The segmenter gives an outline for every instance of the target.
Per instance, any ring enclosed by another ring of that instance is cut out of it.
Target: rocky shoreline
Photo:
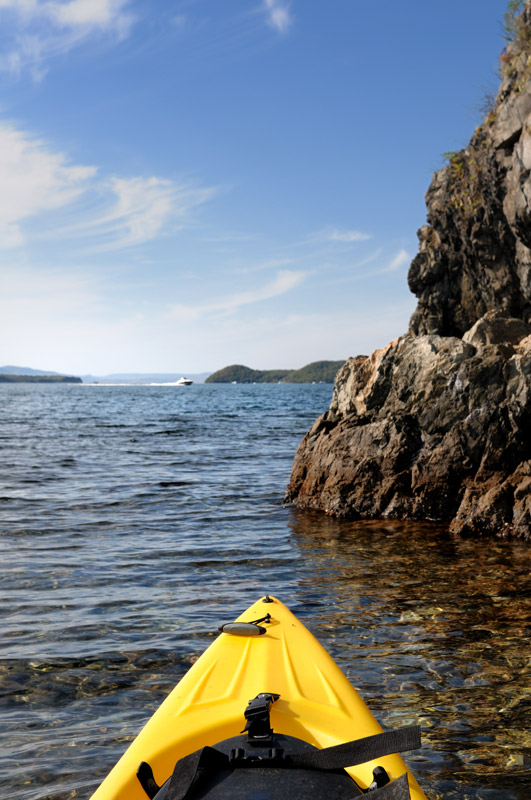
[[[356,518],[429,519],[448,522],[452,531],[531,537],[531,0],[527,0],[522,14],[514,23],[515,37],[501,56],[502,82],[495,104],[465,150],[448,155],[448,166],[436,173],[427,194],[428,223],[419,230],[419,251],[410,268],[408,282],[418,301],[408,333],[371,355],[349,359],[337,376],[331,406],[304,437],[296,455],[286,499],[299,506]]]

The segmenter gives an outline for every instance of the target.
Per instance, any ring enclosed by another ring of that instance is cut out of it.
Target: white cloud
[[[195,320],[202,316],[218,312],[222,314],[233,314],[240,308],[282,295],[299,285],[306,277],[308,273],[290,270],[283,270],[278,272],[275,280],[261,287],[246,291],[233,294],[212,303],[192,306],[176,305],[172,307],[170,312],[171,316],[181,320]]]
[[[53,151],[47,143],[9,125],[0,123],[0,248],[22,246],[33,237],[65,241],[69,239],[93,251],[117,250],[147,242],[170,230],[174,232],[185,225],[192,210],[212,197],[216,189],[187,185],[154,176],[96,180],[96,167],[71,165],[64,154]],[[60,221],[50,213],[58,210],[62,212]],[[83,201],[90,201],[90,217]],[[42,232],[45,213],[46,233]],[[65,226],[66,216],[72,221]]]
[[[273,258],[254,265],[250,265],[243,267],[234,269],[233,273],[242,275],[255,273],[287,266],[293,263],[293,259],[285,258]]]
[[[367,264],[375,261],[381,256],[382,252],[381,246],[379,249],[371,253],[360,261],[359,261],[354,265],[358,268]]]
[[[364,280],[373,278],[377,275],[387,275],[397,271],[411,260],[411,257],[407,251],[402,249],[386,264],[368,272],[359,272],[351,276],[348,282]],[[381,254],[381,249],[375,255],[365,259],[357,265],[359,267],[375,261]]]
[[[266,12],[269,26],[271,27],[281,34],[286,34],[293,23],[293,18],[289,8],[289,4],[280,0],[264,0],[264,8]]]
[[[86,189],[87,183],[96,173],[96,169],[92,167],[69,165],[65,156],[60,153],[52,152],[42,140],[33,138],[9,125],[0,124],[0,247],[10,247],[22,244],[24,239],[21,225],[28,219],[44,212],[60,208],[72,202]]]
[[[126,245],[135,244],[149,240],[158,234],[174,210],[177,192],[171,181],[151,177],[147,179],[138,178],[128,179],[113,178],[111,185],[117,199],[115,211],[105,222],[115,224],[119,235],[119,245]]]
[[[4,10],[14,13],[18,28],[29,28],[35,23],[42,25],[46,23],[63,27],[72,27],[103,28],[109,30],[121,29],[125,22],[132,23],[132,18],[123,11],[132,0],[65,0],[11,0],[0,0],[0,12]]]
[[[43,4],[43,11],[46,13],[60,25],[67,27],[85,26],[91,28],[121,29],[128,18],[123,14],[123,9],[128,0],[72,0],[68,2],[51,2]]]
[[[8,40],[14,43],[9,51],[0,54],[0,70],[18,74],[28,69],[35,79],[41,80],[46,71],[46,64],[55,57],[69,52],[95,35],[112,35],[121,40],[127,36],[134,21],[133,16],[125,11],[131,0],[71,0],[64,2],[53,0],[0,0],[0,21],[9,33]]]
[[[38,0],[0,0],[0,9],[5,8],[14,10],[22,14],[30,14],[34,11],[38,4]]]
[[[392,272],[397,270],[406,263],[410,261],[410,257],[408,253],[405,249],[401,249],[388,264],[385,270],[387,272]]]
[[[329,226],[309,237],[307,241],[314,242],[320,242],[336,244],[354,244],[358,242],[366,241],[372,239],[372,235],[358,230],[344,230]]]
[[[175,231],[183,227],[184,221],[193,209],[210,199],[216,191],[212,188],[196,188],[168,180],[155,177],[145,178],[137,177],[125,179],[115,177],[99,188],[106,193],[105,202],[108,207],[105,212],[63,231],[64,236],[90,236],[92,240],[91,249],[106,250],[115,250],[140,244],[159,236],[167,227]]]
[[[328,240],[333,242],[352,243],[361,241],[365,241],[372,238],[372,235],[357,231],[350,231],[352,230],[343,231],[336,229],[334,229],[329,232]]]

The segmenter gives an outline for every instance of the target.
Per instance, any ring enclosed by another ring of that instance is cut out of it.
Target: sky
[[[367,354],[405,332],[417,301],[407,288],[407,269],[417,250],[416,230],[426,222],[425,194],[434,171],[444,166],[443,152],[464,148],[481,119],[485,96],[496,94],[506,0],[211,0],[0,0],[0,363],[76,374],[130,372],[200,373],[238,362],[257,369],[299,368],[312,361]]]

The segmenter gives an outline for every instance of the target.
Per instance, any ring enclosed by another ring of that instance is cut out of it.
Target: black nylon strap
[[[420,730],[418,726],[408,726],[330,747],[290,756],[292,767],[328,770],[355,766],[387,755],[419,748],[421,743],[420,738]]]
[[[370,792],[367,796],[371,800],[411,800],[407,772],[402,775],[385,786]]]
[[[165,796],[165,800],[184,800],[200,769],[205,769],[213,771],[217,771],[229,768],[229,759],[225,754],[213,748],[207,746],[179,760],[176,764]]]
[[[286,767],[322,770],[332,770],[355,766],[387,755],[413,749],[420,747],[420,729],[416,726],[409,726],[320,750],[286,756]],[[164,800],[185,800],[200,770],[212,772],[231,769],[229,756],[213,748],[207,746],[179,760],[176,764]],[[373,800],[410,800],[407,774],[385,786],[370,793]],[[262,765],[267,767],[267,760],[263,760]]]

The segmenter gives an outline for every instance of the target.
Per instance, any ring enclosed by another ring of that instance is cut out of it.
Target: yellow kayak
[[[426,796],[398,753],[419,746],[418,729],[411,727],[383,733],[382,728],[334,661],[309,631],[278,599],[266,596],[257,601],[233,623],[222,625],[220,634],[168,696],[93,795],[91,800],[186,800],[194,798],[266,800],[287,797],[312,800],[357,797],[368,792],[372,800],[426,800]]]

